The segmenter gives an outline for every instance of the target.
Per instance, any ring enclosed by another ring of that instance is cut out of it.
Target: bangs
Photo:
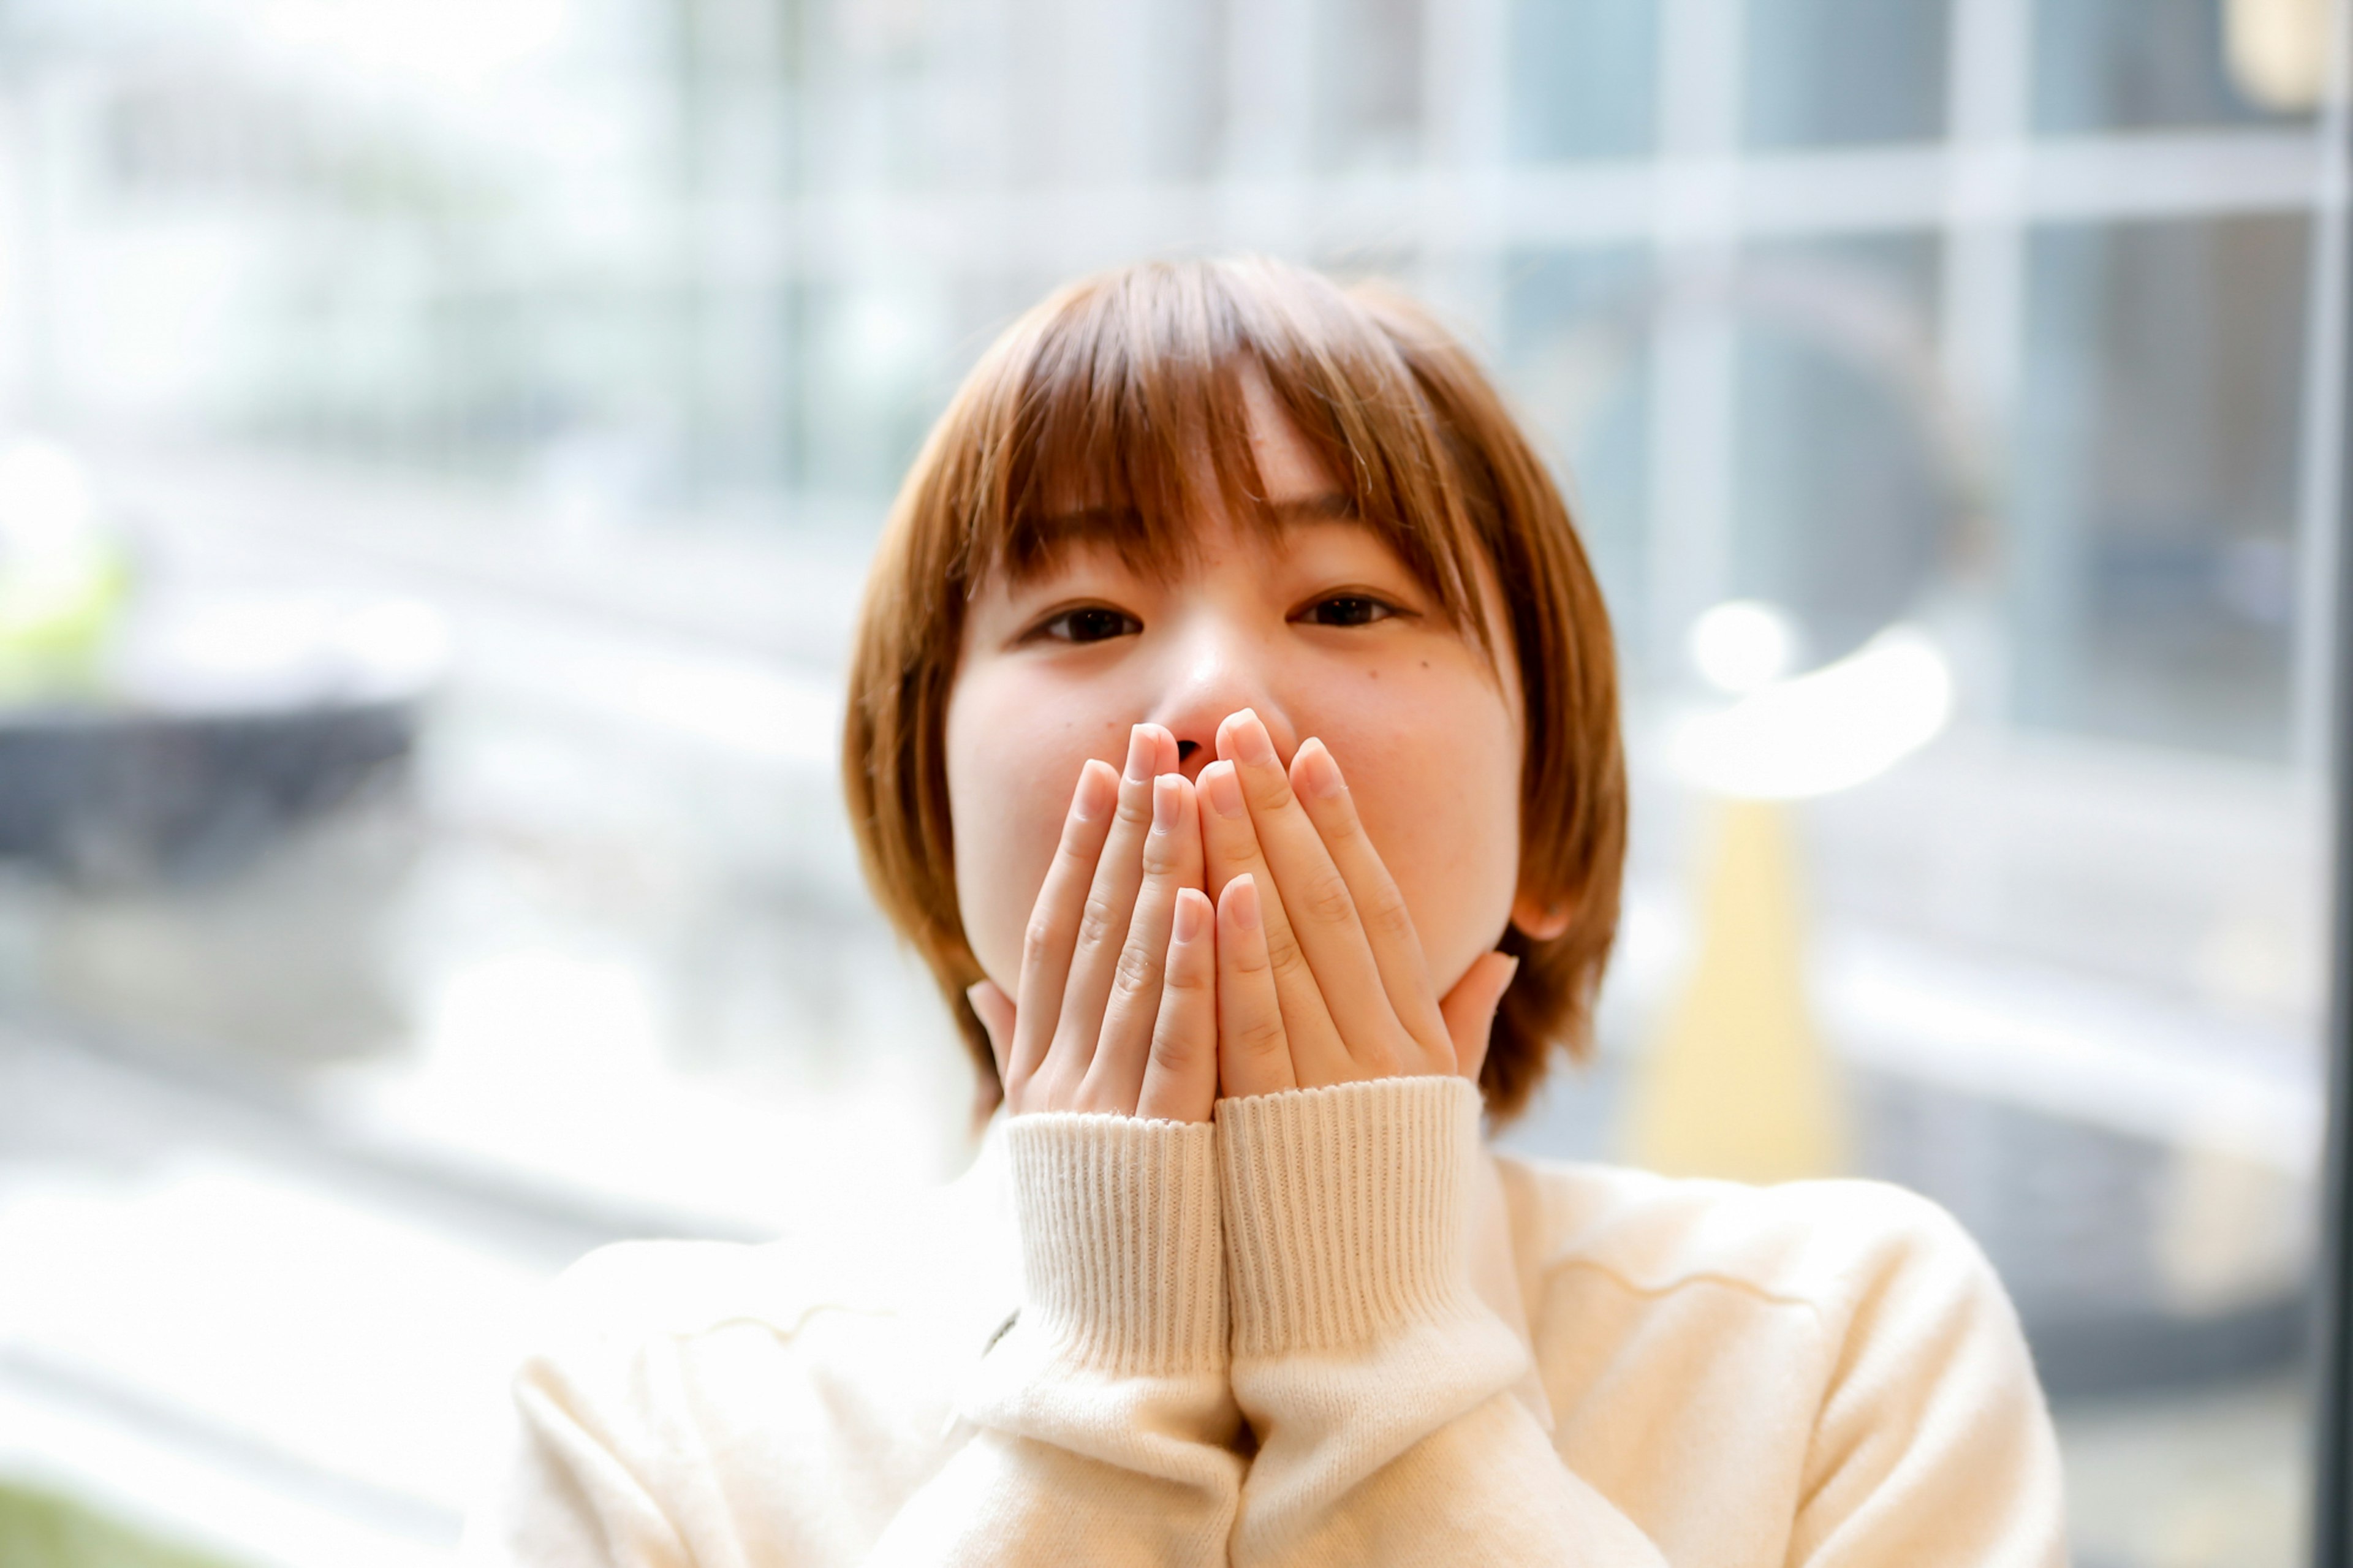
[[[1390,334],[1398,325],[1319,277],[1244,260],[1151,265],[1079,283],[1049,300],[1007,334],[942,425],[954,447],[984,457],[951,480],[950,513],[966,520],[961,553],[966,593],[993,571],[1021,580],[1050,569],[1071,548],[1092,546],[1114,551],[1131,568],[1164,577],[1181,572],[1198,550],[1204,521],[1219,515],[1269,537],[1308,514],[1353,517],[1385,541],[1452,621],[1487,644],[1474,568],[1477,531],[1461,479],[1428,400]],[[1340,503],[1271,505],[1251,447],[1244,381],[1258,374],[1330,479]]]

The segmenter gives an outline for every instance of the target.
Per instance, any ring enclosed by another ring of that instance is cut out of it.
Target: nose
[[[1224,719],[1245,708],[1253,709],[1266,725],[1279,754],[1287,763],[1300,739],[1277,689],[1272,650],[1261,647],[1240,628],[1208,623],[1190,627],[1172,644],[1165,681],[1147,718],[1169,730],[1176,741],[1181,772],[1197,780],[1202,768],[1218,758],[1216,734]]]

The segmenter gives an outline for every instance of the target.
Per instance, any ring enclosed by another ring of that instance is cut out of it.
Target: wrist
[[[1218,1102],[1219,1173],[1236,1356],[1359,1347],[1405,1330],[1480,1310],[1469,1279],[1467,1247],[1468,1176],[1478,1148],[1479,1098],[1475,1087],[1459,1078],[1431,1076],[1377,1079]]]
[[[1187,1123],[1092,1112],[1037,1111],[1009,1119],[1004,1134],[1023,1251],[1025,1298],[1020,1321],[1025,1336],[1040,1335],[1060,1355],[1112,1374],[1197,1371],[1223,1366],[1227,1359],[1227,1309],[1213,1126]]]

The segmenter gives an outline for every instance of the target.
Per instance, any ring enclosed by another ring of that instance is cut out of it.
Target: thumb
[[[1017,1013],[1013,1003],[993,981],[984,979],[966,988],[967,999],[987,1035],[1001,1089],[1009,1096],[1012,1087],[1008,1079],[1009,1054]]]
[[[1489,1047],[1494,1016],[1504,995],[1520,966],[1520,958],[1498,951],[1481,955],[1439,1005],[1454,1050],[1458,1075],[1477,1083]]]

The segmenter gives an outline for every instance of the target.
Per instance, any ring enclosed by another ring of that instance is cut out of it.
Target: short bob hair
[[[1207,507],[1245,524],[1272,526],[1250,451],[1239,378],[1253,366],[1369,525],[1492,659],[1481,563],[1501,599],[1526,709],[1519,887],[1569,912],[1567,930],[1541,942],[1512,928],[1502,945],[1524,961],[1502,1003],[1480,1082],[1491,1122],[1517,1115],[1548,1068],[1554,1044],[1580,1058],[1589,1050],[1592,1001],[1617,926],[1627,811],[1613,644],[1602,597],[1561,495],[1493,386],[1461,346],[1419,307],[1383,289],[1343,288],[1308,270],[1256,258],[1139,264],[1069,284],[1014,322],[981,357],[931,433],[898,494],[872,567],[852,651],[842,763],[849,812],[866,873],[885,912],[927,962],[964,1033],[978,1073],[983,1110],[1002,1098],[992,1055],[965,989],[982,976],[960,921],[943,735],[969,597],[992,571],[1035,571],[1079,527],[1155,571],[1180,564]]]

